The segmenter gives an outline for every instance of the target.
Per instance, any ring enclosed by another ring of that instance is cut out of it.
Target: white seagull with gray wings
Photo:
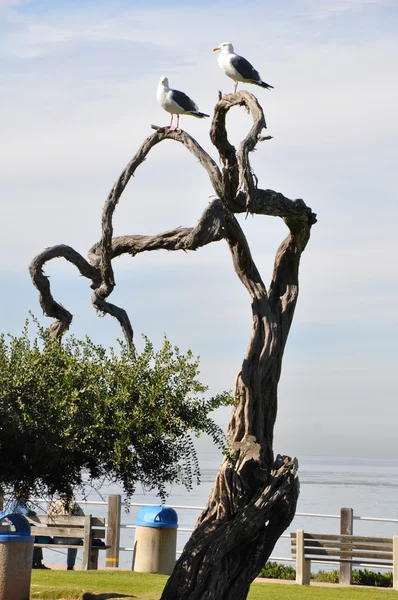
[[[218,59],[218,63],[222,71],[229,77],[235,81],[234,92],[237,90],[238,82],[242,82],[254,84],[267,89],[273,89],[273,86],[262,81],[260,74],[245,58],[234,53],[233,45],[229,42],[223,42],[217,47],[212,50],[215,51],[221,50]]]
[[[177,115],[177,129],[179,126],[179,118],[181,114],[193,116],[199,118],[210,117],[207,114],[200,112],[196,103],[183,92],[169,88],[169,82],[167,77],[161,77],[157,89],[157,98],[160,105],[165,111],[171,114],[171,118],[169,128],[173,130],[172,124],[174,115]]]

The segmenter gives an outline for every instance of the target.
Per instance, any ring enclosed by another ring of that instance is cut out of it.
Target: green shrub
[[[391,571],[383,573],[371,571],[367,569],[362,570],[353,570],[352,577],[352,583],[356,585],[362,585],[380,587],[392,587],[393,583],[393,575]]]
[[[320,570],[316,573],[311,573],[311,580],[318,582],[331,583],[335,583],[333,584],[339,583],[339,572],[338,570],[326,571]]]
[[[17,496],[51,496],[60,493],[72,498],[74,491],[82,487],[87,476],[94,484],[106,478],[122,485],[127,497],[132,496],[139,481],[146,489],[157,489],[162,499],[166,496],[166,485],[178,482],[190,489],[194,481],[201,480],[193,437],[205,432],[220,448],[224,447],[225,437],[221,429],[209,416],[213,410],[232,403],[234,399],[226,392],[206,399],[207,387],[198,380],[199,360],[189,351],[184,355],[165,338],[161,349],[156,351],[146,337],[143,352],[138,353],[121,342],[117,352],[94,344],[88,337],[81,341],[72,336],[54,341],[35,321],[38,329],[37,339],[30,340],[28,320],[20,337],[0,335],[0,490],[4,493],[5,503]]]
[[[352,583],[355,585],[360,585],[380,587],[393,587],[393,576],[391,571],[384,573],[376,572],[365,569],[363,570],[353,570],[352,575]],[[296,576],[296,571],[292,566],[288,566],[274,562],[267,562],[263,569],[259,573],[259,577],[274,579],[295,580]],[[339,570],[326,571],[320,570],[316,573],[311,573],[311,580],[315,582],[319,582],[337,584],[339,583]]]
[[[276,579],[291,580],[295,580],[296,576],[296,571],[292,566],[288,566],[274,562],[267,562],[263,568],[260,572],[258,576],[260,577]]]
[[[393,583],[392,572],[383,573],[371,571],[367,569],[359,570],[354,569],[352,573],[352,583],[355,585],[362,585],[380,587],[392,587]],[[326,583],[339,583],[339,570],[327,571],[323,571],[321,570],[316,573],[311,575],[311,580]]]

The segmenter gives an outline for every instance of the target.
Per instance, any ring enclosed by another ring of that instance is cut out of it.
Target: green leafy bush
[[[385,572],[383,573],[371,571],[367,569],[362,570],[353,570],[352,577],[352,583],[358,585],[362,585],[380,587],[393,587],[393,575],[391,571]]]
[[[339,583],[339,572],[338,570],[326,571],[320,570],[316,573],[311,573],[311,580],[318,582],[331,583],[335,583],[333,584]]]
[[[392,572],[387,572],[383,573],[371,571],[367,569],[361,570],[353,569],[352,574],[352,583],[355,585],[362,585],[380,587],[392,587],[393,581]],[[339,570],[327,571],[323,571],[321,570],[316,573],[311,575],[311,580],[328,583],[339,583]]]
[[[51,496],[56,493],[71,496],[76,489],[82,487],[85,475],[93,482],[105,477],[123,485],[127,497],[132,495],[138,481],[151,490],[157,487],[160,497],[166,496],[166,483],[179,482],[190,488],[194,479],[199,480],[199,467],[192,436],[207,433],[220,448],[224,446],[224,434],[209,416],[214,409],[232,403],[232,397],[225,392],[206,400],[204,396],[208,388],[198,381],[198,361],[189,350],[185,356],[165,338],[161,349],[157,353],[147,338],[141,355],[121,343],[117,353],[113,350],[108,351],[88,339],[79,340],[72,336],[59,341],[51,339],[47,331],[37,325],[38,335],[34,341],[29,340],[28,320],[21,337],[0,335],[0,487],[7,498],[21,492],[26,498],[32,495]]]
[[[258,576],[260,577],[276,579],[291,580],[295,580],[296,576],[296,571],[292,566],[288,566],[274,562],[267,562],[263,568],[260,572]]]
[[[352,572],[352,583],[355,585],[362,585],[380,587],[392,587],[393,583],[393,576],[391,571],[383,573],[370,571],[366,569],[362,570],[354,570]],[[274,562],[268,562],[260,572],[258,576],[261,577],[274,579],[295,580],[296,576],[296,571],[292,566],[288,566]],[[339,583],[339,570],[328,571],[320,570],[316,573],[311,573],[311,580],[315,582],[319,582],[337,584]]]

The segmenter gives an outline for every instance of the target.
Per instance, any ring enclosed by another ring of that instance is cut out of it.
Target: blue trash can
[[[133,570],[140,572],[160,573],[169,575],[173,571],[176,560],[176,542],[178,523],[178,516],[174,509],[163,506],[145,506],[140,509],[137,516],[133,563]]]
[[[30,594],[30,586],[33,554],[34,536],[31,535],[29,522],[23,514],[0,512],[0,600],[29,600]],[[4,529],[2,525],[4,520],[8,520],[14,527],[16,531],[1,531]]]

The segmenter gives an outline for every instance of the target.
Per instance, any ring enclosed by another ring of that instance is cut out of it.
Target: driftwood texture
[[[261,135],[266,126],[262,109],[253,95],[244,91],[220,97],[215,107],[210,136],[219,154],[221,167],[184,131],[152,126],[155,132],[147,138],[114,185],[105,203],[102,218],[102,238],[89,250],[88,261],[68,246],[61,245],[46,249],[33,260],[30,266],[32,279],[40,294],[40,302],[45,314],[56,319],[50,330],[58,337],[69,327],[73,316],[53,298],[48,279],[42,271],[46,262],[60,256],[75,264],[81,274],[91,281],[93,306],[103,314],[110,314],[118,319],[128,344],[133,345],[133,330],[126,311],[107,301],[115,286],[112,260],[117,256],[155,250],[195,250],[209,243],[225,239],[229,246],[235,271],[250,295],[253,316],[251,338],[235,383],[236,402],[228,430],[229,450],[218,475],[206,508],[197,521],[196,527],[165,587],[161,600],[244,600],[252,582],[270,555],[275,544],[294,516],[298,494],[297,461],[288,457],[273,455],[273,432],[277,410],[277,388],[281,370],[282,358],[298,295],[298,277],[300,258],[309,239],[311,227],[316,221],[316,216],[302,200],[291,200],[272,190],[258,188],[257,179],[250,166],[249,155],[259,142],[271,138]],[[195,227],[174,229],[154,236],[132,235],[113,237],[113,214],[124,190],[135,171],[153,147],[167,138],[183,144],[205,168],[217,198],[208,205]],[[267,291],[252,257],[247,239],[234,214],[247,212],[282,218],[290,232],[277,250],[271,284]],[[226,115],[233,106],[244,106],[253,118],[253,126],[237,150],[229,141],[226,128]]]

